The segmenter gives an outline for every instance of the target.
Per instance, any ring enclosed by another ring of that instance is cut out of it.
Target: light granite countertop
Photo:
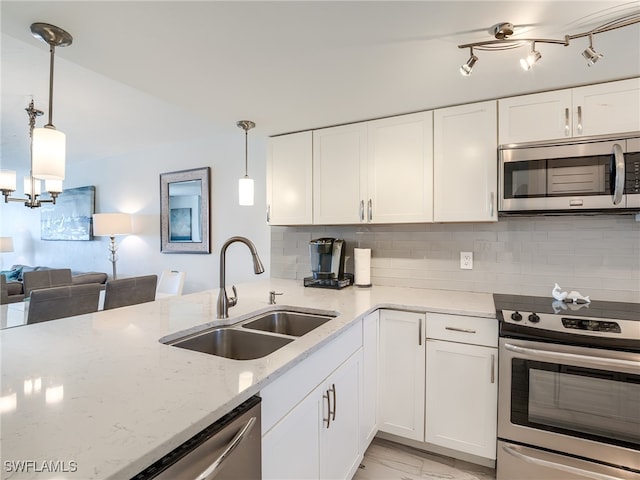
[[[351,287],[339,291],[304,287],[292,280],[267,279],[237,286],[239,300],[226,321],[216,320],[217,290],[158,300],[154,302],[0,331],[0,456],[3,479],[57,478],[100,479],[119,479],[131,477],[245,400],[339,334],[353,322],[379,307],[496,318],[491,294],[376,286],[366,289]],[[269,310],[269,290],[283,292],[277,298],[278,306],[330,310],[340,313],[336,318],[264,358],[254,360],[236,361],[164,345],[158,339],[187,330],[196,330],[204,324],[217,325],[242,321],[257,311]],[[51,475],[54,468],[62,473]]]

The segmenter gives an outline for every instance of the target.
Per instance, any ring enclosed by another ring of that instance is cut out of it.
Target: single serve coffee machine
[[[353,275],[344,273],[345,253],[345,244],[344,240],[331,238],[318,238],[310,241],[309,248],[312,277],[304,277],[304,286],[339,289],[353,284]]]

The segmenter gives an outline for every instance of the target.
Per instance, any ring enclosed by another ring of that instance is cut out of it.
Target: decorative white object
[[[572,303],[581,304],[590,303],[590,300],[588,296],[582,296],[578,291],[562,292],[561,287],[556,283],[552,291],[552,295],[554,299],[560,301],[568,303]]]

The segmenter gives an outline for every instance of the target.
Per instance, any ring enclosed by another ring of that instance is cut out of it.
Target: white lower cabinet
[[[425,314],[390,310],[379,310],[379,317],[379,408],[378,427],[380,431],[419,441],[424,441],[425,369],[425,351],[424,330]]]
[[[496,459],[497,399],[497,336],[497,320],[453,315],[427,314],[426,373],[426,442],[492,460]]]
[[[379,314],[377,310],[363,318],[363,346],[362,379],[362,391],[360,413],[360,445],[363,452],[367,449],[378,431],[378,350],[379,328]]]
[[[360,446],[360,413],[362,378],[362,324],[359,322],[341,336],[265,388],[261,393],[263,400],[262,479],[349,479],[354,475],[363,455]]]

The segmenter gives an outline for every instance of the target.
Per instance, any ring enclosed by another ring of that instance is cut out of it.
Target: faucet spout
[[[240,236],[235,236],[228,239],[221,248],[220,255],[220,272],[219,293],[217,303],[217,318],[221,319],[228,318],[228,309],[237,304],[237,293],[235,287],[233,287],[234,297],[227,297],[225,284],[226,266],[226,251],[230,244],[237,242],[244,243],[249,249],[252,255],[254,274],[260,274],[264,272],[264,267],[259,257],[256,247],[248,238]]]

